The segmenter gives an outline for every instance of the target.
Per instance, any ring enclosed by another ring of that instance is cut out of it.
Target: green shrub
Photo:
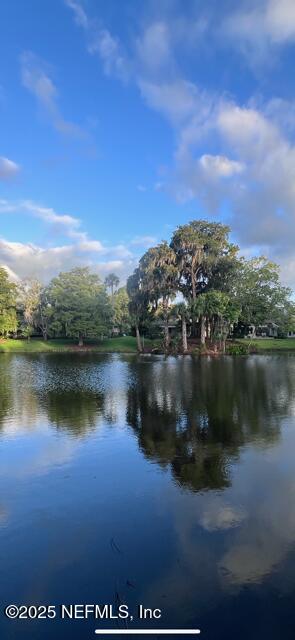
[[[287,332],[282,330],[280,330],[279,329],[278,334],[275,338],[276,339],[287,339]]]
[[[181,337],[177,335],[171,339],[170,345],[170,349],[172,353],[177,353],[181,352],[182,342]]]
[[[250,348],[249,350],[250,345],[241,343],[228,343],[226,346],[226,354],[231,355],[248,355],[249,353]]]

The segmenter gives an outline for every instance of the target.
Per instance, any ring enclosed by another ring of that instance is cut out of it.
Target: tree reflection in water
[[[292,399],[295,389],[295,381],[292,372],[292,361],[284,354],[284,366],[278,366],[278,357],[256,356],[248,357],[200,358],[182,357],[165,359],[161,357],[142,358],[105,355],[66,356],[57,354],[49,356],[14,357],[7,368],[3,360],[0,369],[0,427],[8,418],[16,424],[33,427],[44,418],[54,427],[68,431],[71,436],[81,437],[96,429],[100,421],[110,425],[118,425],[125,422],[134,429],[141,449],[147,457],[162,466],[169,466],[177,482],[195,491],[227,488],[231,482],[231,464],[238,459],[241,447],[250,443],[264,447],[273,445],[280,436],[281,419],[292,411]]]
[[[175,359],[136,362],[130,364],[133,381],[128,390],[127,411],[127,421],[136,432],[140,446],[146,456],[157,461],[161,465],[170,465],[175,478],[179,483],[196,491],[208,489],[222,489],[230,485],[230,465],[239,455],[240,448],[251,441],[257,446],[273,445],[280,437],[280,423],[282,416],[287,415],[291,407],[290,399],[294,393],[295,381],[288,366],[276,367],[276,359],[270,358],[267,368],[263,357],[236,358],[232,357],[191,359],[186,357]]]

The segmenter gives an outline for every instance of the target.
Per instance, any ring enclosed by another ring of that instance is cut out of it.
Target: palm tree
[[[200,319],[201,325],[201,345],[205,347],[206,341],[206,324],[207,322],[207,335],[210,327],[210,334],[216,342],[217,338],[220,344],[220,348],[225,352],[225,342],[228,335],[231,324],[237,321],[240,311],[239,306],[236,300],[231,298],[226,293],[212,289],[206,293],[200,294],[192,305],[192,311],[194,315]]]
[[[199,294],[196,299],[192,301],[191,309],[192,311],[192,316],[194,320],[197,320],[200,324],[200,341],[202,346],[204,347],[206,342],[206,294]]]
[[[111,297],[113,301],[114,289],[115,288],[117,288],[120,282],[120,281],[117,275],[113,273],[111,273],[107,275],[105,279],[105,285],[106,287],[111,289]]]
[[[184,353],[188,351],[187,334],[187,321],[189,321],[191,316],[191,311],[189,306],[188,306],[183,302],[176,304],[173,309],[173,310],[177,317],[181,319],[182,333],[182,345],[183,351]]]

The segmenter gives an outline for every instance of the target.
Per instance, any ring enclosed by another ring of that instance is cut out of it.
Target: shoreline
[[[46,353],[91,353],[131,355],[147,356],[156,355],[188,356],[201,357],[206,356],[219,357],[225,355],[229,355],[233,356],[240,355],[244,356],[247,355],[278,353],[295,353],[295,339],[258,339],[254,342],[243,339],[228,342],[229,352],[224,354],[220,352],[213,351],[209,344],[207,349],[202,352],[198,352],[198,346],[191,349],[186,353],[171,352],[166,354],[161,349],[160,345],[155,341],[145,339],[145,349],[143,353],[138,353],[137,348],[136,339],[132,336],[124,336],[117,338],[106,338],[103,342],[86,344],[80,347],[74,343],[67,340],[57,339],[45,341],[38,338],[32,338],[28,341],[21,339],[14,339],[0,340],[0,354],[11,353],[27,354]],[[246,348],[245,353],[230,353],[230,348],[234,346]],[[247,353],[247,346],[249,350]]]

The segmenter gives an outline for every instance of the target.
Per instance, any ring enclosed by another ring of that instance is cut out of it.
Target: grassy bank
[[[36,353],[57,352],[91,351],[103,353],[137,353],[136,339],[131,336],[125,336],[106,339],[102,341],[92,341],[86,342],[84,346],[80,347],[74,342],[70,340],[59,339],[44,341],[35,337],[29,340],[23,339],[13,340],[15,339],[0,340],[0,352]],[[236,342],[249,346],[250,353],[252,346],[259,353],[274,351],[295,351],[295,339],[257,339],[252,341],[243,339]],[[145,349],[151,350],[160,342],[145,339]]]
[[[106,339],[102,341],[96,341],[86,342],[83,347],[78,347],[76,343],[69,340],[59,339],[44,341],[35,337],[29,340],[23,339],[13,340],[15,339],[0,340],[0,352],[36,353],[51,352],[91,351],[109,353],[137,353],[136,340],[133,336],[122,337]],[[145,344],[152,349],[152,342],[146,339]]]
[[[242,344],[246,344],[250,346],[250,351],[252,346],[257,349],[258,352],[271,351],[295,351],[295,338],[283,339],[273,339],[269,338],[263,339],[264,338],[251,340],[244,339],[237,341]]]

